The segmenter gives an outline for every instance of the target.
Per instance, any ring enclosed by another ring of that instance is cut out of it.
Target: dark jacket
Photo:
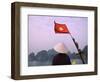
[[[71,63],[69,56],[63,53],[59,53],[55,56],[54,57],[52,63],[52,65],[70,65]]]

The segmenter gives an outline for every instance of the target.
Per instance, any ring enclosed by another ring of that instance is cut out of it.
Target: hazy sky
[[[29,53],[33,52],[36,53],[42,50],[48,50],[53,48],[57,43],[62,42],[66,45],[70,52],[77,52],[76,48],[69,34],[58,34],[58,33],[56,34],[54,30],[54,21],[58,22],[56,23],[66,24],[68,28],[72,35],[79,44],[80,49],[83,49],[86,44],[87,46],[88,35],[87,37],[88,31],[88,18],[86,17],[73,17],[65,16],[67,17],[59,16],[39,16],[32,15],[28,16],[29,23],[28,25],[29,31],[28,29],[29,34],[28,38],[29,37],[28,45],[29,43]]]

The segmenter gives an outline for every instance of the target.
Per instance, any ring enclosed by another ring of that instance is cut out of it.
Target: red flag
[[[69,33],[69,31],[66,25],[65,24],[61,24],[57,23],[54,21],[55,26],[54,27],[55,32],[58,33]]]

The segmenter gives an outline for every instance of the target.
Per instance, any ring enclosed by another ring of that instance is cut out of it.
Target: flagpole
[[[84,59],[83,58],[77,45],[75,42],[75,40],[71,34],[69,31],[69,33],[73,41],[76,48],[78,52],[78,54],[79,54],[83,64],[85,64]]]

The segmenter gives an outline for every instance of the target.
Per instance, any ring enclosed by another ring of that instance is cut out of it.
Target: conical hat
[[[59,44],[55,45],[54,50],[59,53],[68,53],[68,49],[67,48],[64,44],[65,43],[57,43]]]

